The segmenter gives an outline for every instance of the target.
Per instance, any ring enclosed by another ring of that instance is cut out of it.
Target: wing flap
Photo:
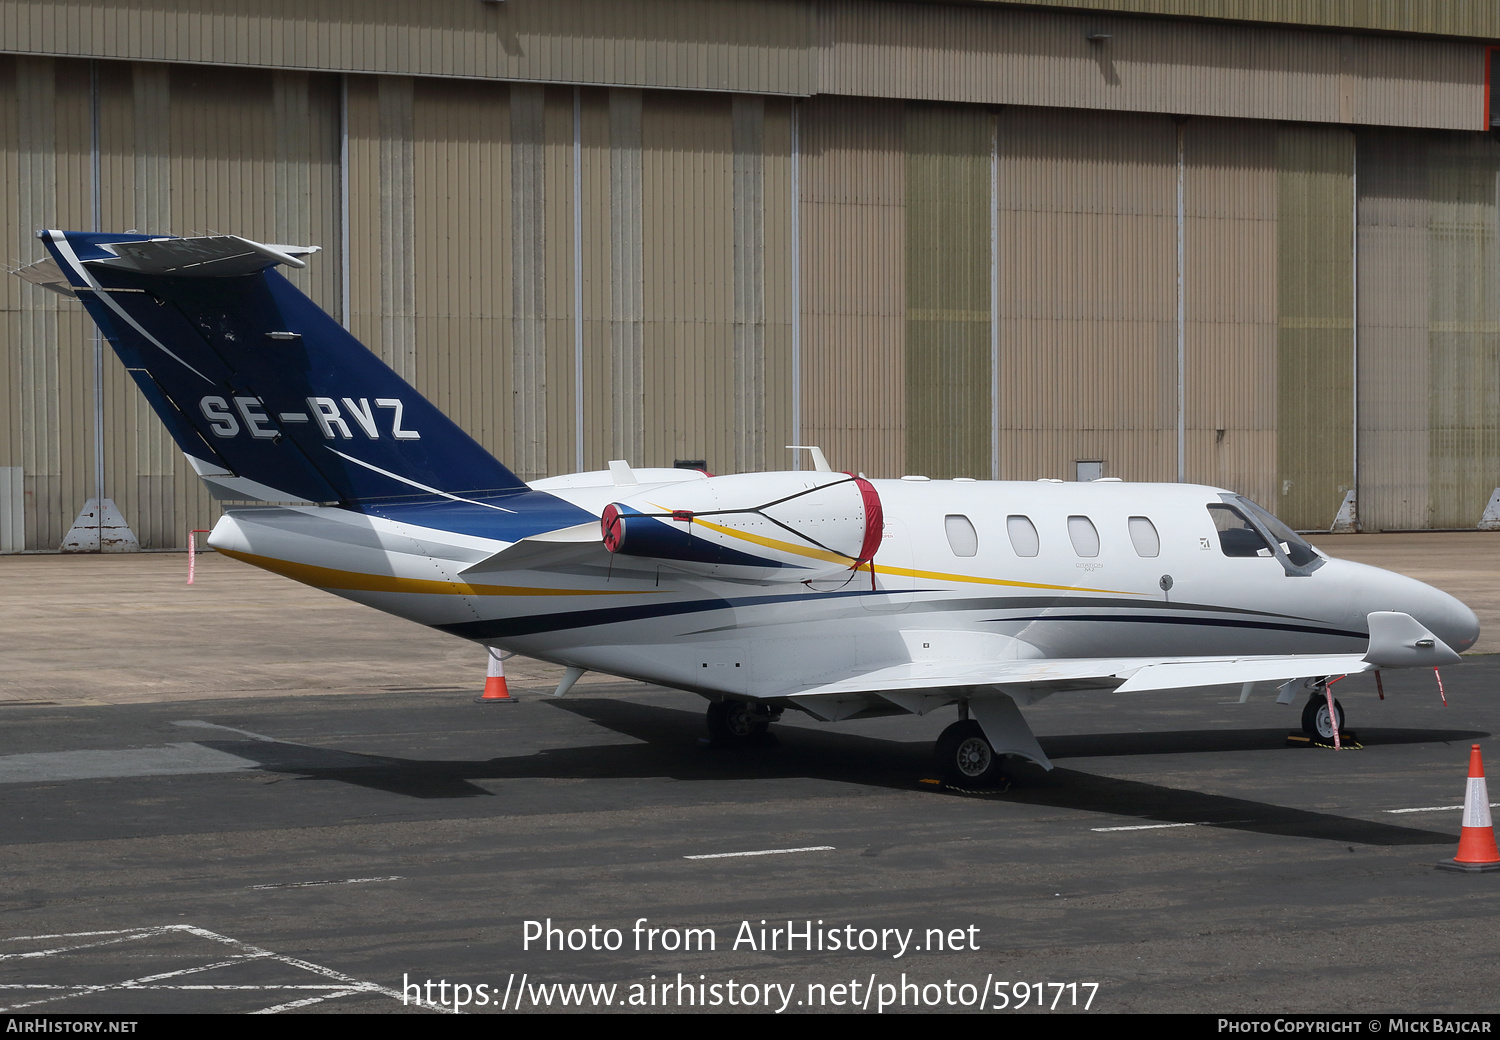
[[[1373,670],[1376,666],[1357,654],[1315,656],[1297,655],[1227,658],[1150,658],[1068,659],[973,662],[914,662],[877,669],[797,692],[799,697],[845,696],[863,693],[881,694],[982,687],[1021,687],[1050,692],[1091,689],[1110,689],[1124,693],[1350,674]]]
[[[1276,658],[1244,658],[1214,661],[1173,661],[1147,665],[1134,672],[1115,691],[1119,693],[1127,693],[1298,679],[1351,674],[1372,670],[1376,667],[1356,654],[1320,656],[1291,656]]]
[[[915,691],[978,686],[1047,686],[1057,689],[1086,689],[1113,688],[1121,683],[1122,675],[1160,661],[1146,658],[1121,658],[1117,659],[1054,659],[1003,661],[958,661],[908,662],[874,670],[817,686],[799,693],[803,696],[814,696]]]

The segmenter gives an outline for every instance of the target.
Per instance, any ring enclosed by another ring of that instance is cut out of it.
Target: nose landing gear
[[[1334,714],[1330,715],[1327,695],[1319,688],[1312,693],[1302,712],[1301,725],[1304,732],[1311,738],[1331,743],[1334,738],[1334,720],[1341,735],[1345,733],[1345,719],[1343,707],[1336,699],[1332,702]]]
[[[1288,734],[1289,742],[1306,746],[1315,746],[1338,749],[1356,749],[1360,748],[1354,733],[1346,728],[1344,711],[1341,704],[1331,696],[1331,686],[1343,677],[1331,679],[1307,680],[1306,685],[1310,692],[1309,698],[1303,709],[1301,717],[1302,736]]]

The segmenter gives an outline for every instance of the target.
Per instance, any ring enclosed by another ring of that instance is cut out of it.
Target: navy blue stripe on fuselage
[[[410,499],[385,499],[356,504],[358,511],[390,520],[434,530],[438,535],[453,533],[512,542],[537,534],[597,521],[594,514],[547,492],[529,489],[519,492],[468,496],[468,501],[429,495],[415,496]]]
[[[719,598],[665,603],[649,603],[631,606],[487,620],[434,626],[443,631],[470,639],[494,639],[617,624],[632,621],[733,609],[743,607],[789,602],[865,596],[872,594],[867,591],[805,593],[738,599]]]
[[[986,619],[990,623],[1037,622],[1098,622],[1226,628],[1278,631],[1368,640],[1370,633],[1316,626],[1225,618],[1144,617],[1137,615],[1091,615],[1068,614],[995,618]]]
[[[885,591],[849,590],[843,591],[790,593],[783,595],[662,602],[457,623],[438,627],[452,634],[471,639],[495,639],[610,625],[633,621],[814,600],[855,599],[892,594]],[[1046,615],[984,619],[989,623],[1098,621],[1141,624],[1164,624],[1286,632],[1366,639],[1368,632],[1353,632],[1325,626],[1292,623],[1293,617],[1275,621],[1223,618],[1144,617],[1139,615],[1050,614]],[[955,610],[954,605],[929,602],[918,606],[917,613]],[[989,600],[982,608],[991,611],[1002,605]],[[1217,608],[1198,606],[1185,609],[1211,610]],[[1294,618],[1298,622],[1312,619]]]

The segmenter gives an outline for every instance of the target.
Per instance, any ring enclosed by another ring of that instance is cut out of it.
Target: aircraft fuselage
[[[214,547],[374,607],[494,646],[570,666],[609,672],[704,694],[767,698],[795,695],[851,673],[910,662],[1356,653],[1368,644],[1370,611],[1395,610],[1410,614],[1459,652],[1477,639],[1477,619],[1460,601],[1409,577],[1301,551],[1262,526],[1260,542],[1227,546],[1222,527],[1238,518],[1259,521],[1236,495],[1209,487],[1173,484],[949,481],[910,479],[872,481],[884,508],[884,530],[872,564],[823,578],[769,584],[717,579],[656,563],[563,545],[555,559],[476,573],[475,567],[511,543],[323,507],[237,509],[226,515],[210,539]],[[601,474],[533,484],[596,515],[623,491]],[[684,475],[641,470],[643,486],[669,496]]]

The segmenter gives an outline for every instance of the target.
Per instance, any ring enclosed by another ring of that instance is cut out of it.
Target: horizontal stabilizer
[[[311,246],[267,245],[233,235],[190,238],[168,238],[110,243],[105,248],[116,255],[84,260],[90,267],[103,267],[149,275],[169,275],[177,277],[231,277],[254,274],[278,264],[296,268],[307,267],[302,257],[317,252],[319,247]]]
[[[466,578],[501,572],[573,565],[596,565],[606,569],[614,562],[602,543],[602,531],[597,520],[538,534],[522,539],[462,571]]]
[[[40,287],[65,296],[76,298],[76,294],[55,259],[50,256],[42,260],[17,269],[13,273],[22,279]]]
[[[544,532],[530,536],[522,541],[536,543],[563,544],[598,543],[603,541],[601,525],[596,521],[590,521],[552,531]]]

